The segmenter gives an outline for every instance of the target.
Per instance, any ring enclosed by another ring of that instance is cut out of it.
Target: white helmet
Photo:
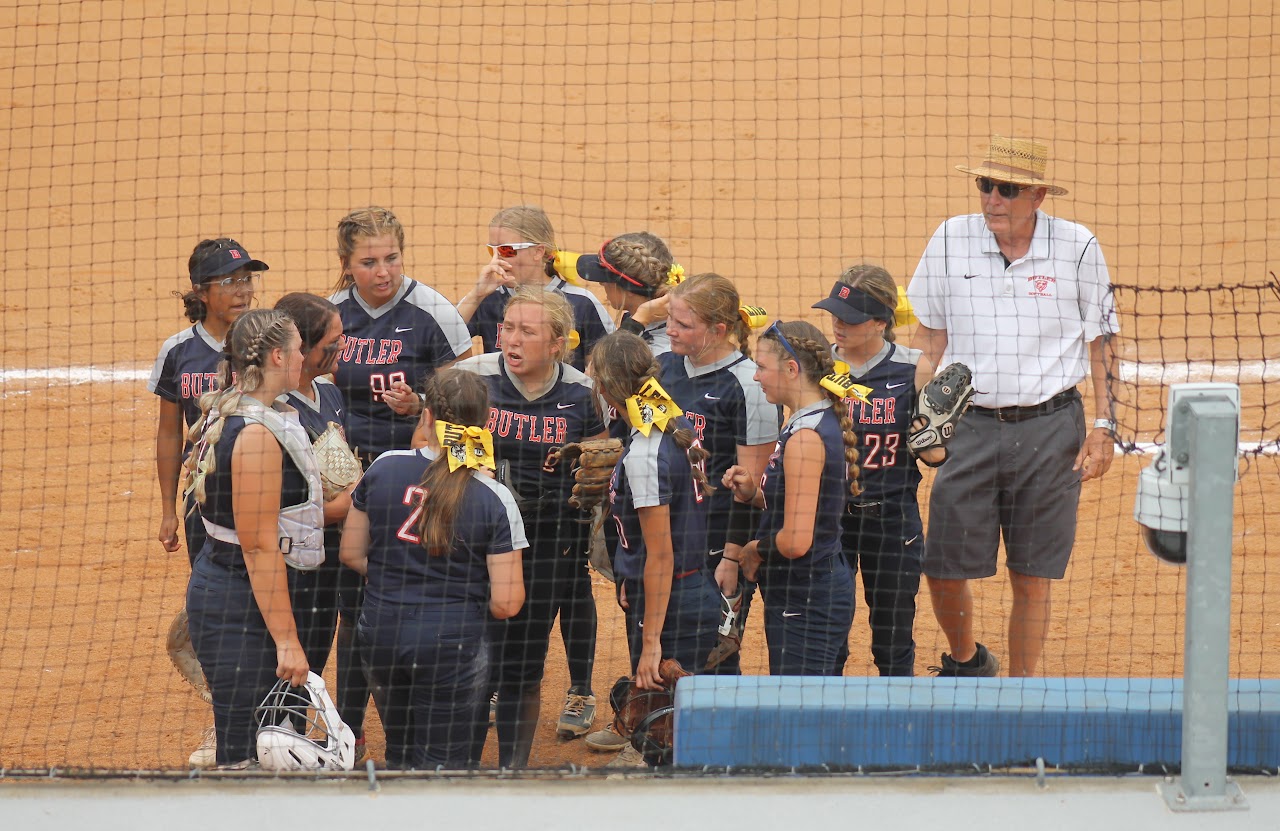
[[[352,729],[342,721],[321,677],[311,671],[306,682],[302,687],[292,687],[287,680],[278,681],[255,712],[257,756],[262,769],[280,771],[352,770],[354,766],[355,738]]]

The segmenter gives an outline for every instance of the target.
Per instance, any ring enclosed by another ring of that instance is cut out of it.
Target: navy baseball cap
[[[224,276],[244,267],[252,272],[269,271],[269,266],[263,261],[252,258],[240,244],[232,240],[222,241],[199,262],[191,274],[192,284],[200,284],[212,279]]]
[[[862,290],[837,280],[827,298],[814,304],[812,308],[828,311],[847,324],[854,325],[863,323],[869,320],[883,320],[890,323],[894,320],[894,310],[871,296]]]

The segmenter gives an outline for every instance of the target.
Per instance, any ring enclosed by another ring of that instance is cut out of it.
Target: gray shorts
[[[998,544],[1003,533],[1007,568],[1023,575],[1056,579],[1063,578],[1074,541],[1080,491],[1080,473],[1071,469],[1085,438],[1083,404],[1078,399],[1057,412],[1018,422],[1006,422],[970,411],[957,423],[955,436],[948,445],[949,459],[939,470],[931,492],[923,573],[938,579],[979,579],[996,574]]]

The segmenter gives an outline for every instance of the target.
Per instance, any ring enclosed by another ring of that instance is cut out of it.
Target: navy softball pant
[[[838,658],[842,648],[846,650],[854,612],[854,592],[852,574],[841,556],[830,556],[821,562],[782,565],[760,570],[760,587],[764,605],[764,623],[771,675],[829,676],[838,674]]]
[[[382,713],[387,744],[386,759],[390,769],[472,768],[480,763],[473,745],[477,722],[482,716],[487,726],[487,689],[490,644],[485,610],[474,601],[435,601],[419,606],[384,605],[365,600],[358,627],[358,640],[373,681],[385,690],[385,707]]]

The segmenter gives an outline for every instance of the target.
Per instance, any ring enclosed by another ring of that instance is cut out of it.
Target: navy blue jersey
[[[799,559],[789,560],[777,554],[773,562],[766,561],[765,568],[771,570],[810,568],[841,552],[841,521],[849,494],[847,465],[844,454],[845,447],[838,412],[829,400],[825,399],[795,412],[783,427],[777,447],[770,458],[760,484],[766,501],[756,539],[771,537],[779,532],[784,524],[786,482],[783,467],[786,444],[797,431],[808,428],[817,432],[825,447],[825,461],[820,482],[800,482],[801,487],[818,487],[818,498],[813,541],[809,551]]]
[[[234,519],[231,464],[234,447],[247,422],[242,416],[232,416],[227,418],[218,442],[214,446],[215,468],[205,476],[206,501],[199,508],[202,517],[212,523],[232,530],[236,528]],[[309,492],[307,480],[287,452],[281,447],[282,463],[282,484],[279,507],[294,505],[308,500]],[[213,561],[225,566],[243,566],[243,554],[240,546],[207,536],[201,553],[210,555]]]
[[[223,343],[213,338],[202,324],[198,323],[167,339],[162,346],[146,388],[166,401],[179,404],[188,430],[201,416],[199,400],[201,396],[218,388],[216,379],[217,367],[222,359]]]
[[[496,481],[477,471],[459,470],[451,474],[470,478],[453,526],[454,547],[441,556],[430,556],[421,545],[417,526],[422,510],[432,510],[429,496],[423,505],[422,475],[436,454],[427,449],[383,453],[369,468],[353,493],[353,506],[368,515],[369,539],[366,602],[414,606],[435,600],[469,600],[485,605],[489,596],[487,557],[528,548],[523,522],[512,495]]]
[[[848,411],[858,437],[860,481],[863,491],[855,500],[860,503],[892,500],[906,492],[914,494],[922,478],[915,458],[908,449],[907,436],[916,395],[915,374],[921,352],[886,341],[883,349],[865,365],[850,368],[850,374],[859,383],[872,389],[868,404],[850,398]]]
[[[707,515],[709,503],[698,488],[686,450],[680,448],[670,434],[653,428],[647,437],[633,428],[624,454],[616,466],[610,485],[610,510],[620,534],[614,569],[620,578],[642,579],[646,552],[637,509],[665,505],[669,507],[671,537],[676,575],[702,568],[706,564]],[[678,427],[689,428],[689,423],[681,417],[675,422]]]
[[[574,326],[580,337],[580,346],[570,352],[565,361],[579,370],[585,370],[586,357],[596,342],[616,329],[608,312],[592,292],[587,289],[568,284],[562,279],[556,276],[544,288],[562,295],[570,304],[574,318]],[[506,306],[513,294],[507,288],[501,287],[480,302],[468,324],[470,334],[481,337],[484,353],[498,352],[501,347],[501,328]]]
[[[406,276],[393,300],[374,310],[368,306],[352,285],[329,298],[339,308],[346,342],[333,380],[347,401],[347,440],[362,453],[376,453],[409,447],[418,416],[397,416],[380,397],[398,380],[416,388],[439,367],[453,361],[471,347],[470,334],[453,305],[433,289]]]
[[[520,496],[526,513],[541,505],[558,512],[566,510],[573,483],[571,464],[551,464],[550,453],[568,443],[595,436],[604,430],[590,378],[567,364],[557,365],[555,379],[546,393],[531,399],[524,384],[508,373],[501,353],[491,353],[464,360],[456,366],[481,376],[489,387],[490,415],[486,428],[493,434],[495,456],[510,465],[510,484]]]
[[[681,409],[693,428],[696,443],[711,455],[702,464],[709,481],[717,487],[710,496],[709,550],[723,550],[733,498],[731,490],[719,486],[725,470],[737,463],[737,446],[776,444],[782,419],[782,407],[768,403],[759,384],[754,379],[756,363],[736,351],[720,361],[696,368],[686,357],[669,352],[658,357],[662,372],[661,385]]]

